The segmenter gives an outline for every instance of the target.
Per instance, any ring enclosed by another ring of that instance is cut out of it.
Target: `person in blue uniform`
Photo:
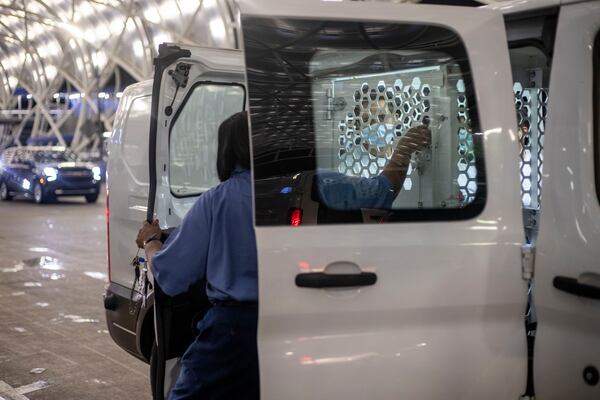
[[[182,356],[180,374],[170,393],[170,400],[189,399],[259,399],[258,359],[256,339],[257,329],[258,295],[256,242],[253,228],[248,125],[247,114],[243,112],[234,115],[222,123],[218,132],[217,172],[221,183],[200,196],[180,224],[163,245],[158,239],[161,233],[158,221],[144,224],[138,235],[137,244],[145,249],[155,279],[166,294],[172,296],[186,292],[191,285],[202,280],[206,281],[206,292],[212,305],[196,326],[197,337]]]
[[[412,154],[425,149],[431,143],[431,131],[428,126],[424,124],[409,129],[398,141],[390,159],[379,175],[370,178],[349,176],[340,173],[327,170],[317,170],[317,184],[319,200],[328,207],[337,210],[357,210],[365,208],[372,209],[391,209],[393,202],[401,190],[407,174]]]
[[[155,279],[166,294],[172,296],[186,292],[191,285],[202,280],[206,281],[206,293],[212,306],[197,325],[197,337],[182,357],[179,376],[170,394],[170,400],[189,399],[236,399],[253,400],[259,398],[259,378],[256,336],[258,312],[257,252],[252,217],[252,197],[247,112],[240,112],[221,123],[218,134],[217,171],[221,183],[200,196],[180,224],[163,245],[160,241],[161,231],[157,219],[151,224],[145,221],[138,234],[137,245],[144,249]],[[429,143],[430,131],[424,126],[410,129],[400,140],[389,163],[380,175],[372,178],[348,177],[338,173],[328,172],[317,173],[320,200],[341,208],[390,208],[404,181],[412,153],[425,147]]]

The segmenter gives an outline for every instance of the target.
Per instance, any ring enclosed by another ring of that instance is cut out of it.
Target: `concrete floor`
[[[106,278],[106,251],[105,200],[103,196],[97,204],[86,204],[83,198],[67,198],[50,205],[37,205],[27,200],[0,201],[0,399],[10,400],[41,399],[150,399],[148,365],[131,356],[114,344],[107,331],[102,298]]]

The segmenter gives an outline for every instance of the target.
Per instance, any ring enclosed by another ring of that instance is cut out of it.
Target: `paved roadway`
[[[23,200],[0,202],[0,400],[53,399],[149,399],[148,366],[120,349],[112,340],[107,332],[102,299],[106,278],[106,253],[105,200],[102,196],[97,204],[90,205],[78,198],[67,198],[51,205],[39,205]]]

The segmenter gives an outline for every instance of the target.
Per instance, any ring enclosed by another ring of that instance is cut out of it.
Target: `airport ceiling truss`
[[[125,74],[129,83],[150,78],[152,74],[152,60],[160,43],[173,42],[230,48],[235,46],[232,4],[226,0],[0,0],[0,148],[9,143],[23,144],[19,139],[26,121],[33,122],[30,136],[54,136],[59,144],[65,144],[64,131],[72,134],[71,147],[76,151],[90,146],[90,141],[99,139],[98,135],[85,136],[84,127],[90,120],[102,126],[98,130],[111,130],[115,108],[102,103],[118,94],[126,83],[122,79]],[[103,90],[110,84],[110,92]]]
[[[28,138],[53,137],[58,144],[66,145],[65,132],[70,135],[70,146],[76,152],[99,147],[101,140],[100,131],[110,131],[119,94],[127,83],[151,78],[152,72],[152,60],[160,43],[171,42],[226,48],[236,48],[234,10],[234,0],[0,0],[0,149],[13,144],[22,145],[21,136],[26,125],[29,129]],[[390,2],[416,2],[419,0],[390,0]],[[479,1],[488,3],[494,0]]]

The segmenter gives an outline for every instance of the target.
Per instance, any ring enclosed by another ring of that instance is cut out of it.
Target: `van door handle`
[[[592,273],[584,273],[578,279],[564,276],[555,276],[553,280],[553,286],[557,289],[573,295],[594,299],[600,299],[600,275]]]
[[[313,288],[349,287],[366,286],[375,284],[377,280],[377,275],[372,272],[364,272],[348,274],[336,274],[320,272],[315,272],[313,273],[302,273],[297,275],[295,279],[295,283],[298,287]]]

